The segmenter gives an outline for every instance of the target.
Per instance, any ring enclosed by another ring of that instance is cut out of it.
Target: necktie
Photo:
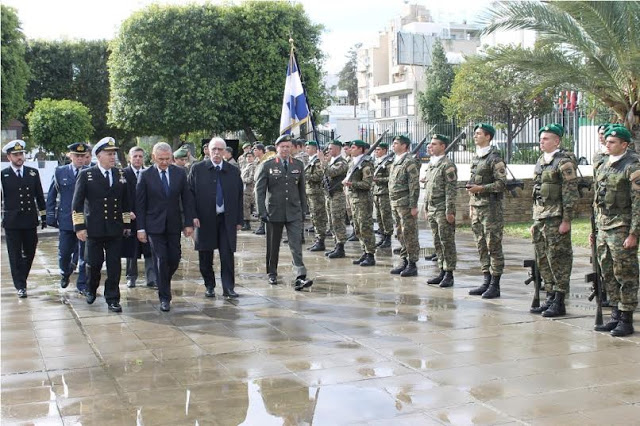
[[[75,170],[74,174],[77,179],[78,172],[79,174],[79,169],[77,168],[75,168]]]
[[[21,169],[18,169],[17,172],[17,177],[20,178],[21,178]]]
[[[216,197],[216,202],[217,206],[222,207],[224,203],[222,186],[221,183],[221,174],[220,167],[216,166],[217,177],[216,182],[217,180]]]
[[[139,182],[140,172],[138,169],[136,172],[136,177]]]
[[[164,171],[161,171],[161,179],[163,186],[164,191],[166,196],[170,195],[169,194],[169,186],[166,174],[166,171],[162,170]]]
[[[288,164],[287,160],[283,160],[283,165],[285,172],[288,172]]]
[[[105,178],[107,179],[108,185],[109,186],[111,186],[110,176],[109,176],[110,174],[108,170],[106,171],[105,172]]]

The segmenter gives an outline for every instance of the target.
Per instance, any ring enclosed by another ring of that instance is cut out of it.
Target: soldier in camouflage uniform
[[[342,182],[346,175],[349,168],[347,161],[340,155],[342,147],[342,142],[334,140],[330,142],[329,151],[330,158],[325,168],[323,184],[325,192],[326,202],[326,209],[329,215],[335,242],[335,249],[324,253],[330,258],[345,258],[344,245],[347,239],[345,222],[346,200]]]
[[[614,336],[625,336],[633,333],[633,313],[638,303],[639,274],[638,259],[638,236],[640,232],[640,158],[627,149],[632,135],[624,126],[610,126],[605,134],[609,154],[597,170],[595,177],[595,203],[597,226],[597,237],[595,241],[603,279],[612,309],[611,318],[606,324],[594,327],[598,331],[609,331]]]
[[[342,156],[347,160],[348,169],[352,168],[351,145],[351,141],[346,141],[343,144]],[[345,186],[344,190],[346,203],[346,218],[347,224],[353,225],[353,221],[352,217],[353,213],[351,205],[351,201],[347,195],[347,189]],[[347,241],[353,242],[358,240],[357,239],[354,228],[351,234],[347,236]]]
[[[237,161],[239,169],[242,171],[247,163],[247,158],[246,160],[247,155],[251,153],[252,155],[251,143],[247,142],[246,142],[242,145],[243,153],[238,157]]]
[[[241,158],[244,158],[244,167],[241,171],[241,178],[244,184],[243,203],[243,213],[244,223],[241,230],[246,231],[250,231],[251,227],[250,223],[252,211],[252,206],[255,205],[255,182],[254,178],[255,174],[255,166],[253,152],[248,152]]]
[[[467,190],[469,197],[471,224],[480,258],[484,281],[482,285],[469,291],[469,295],[480,295],[486,299],[500,297],[500,280],[504,267],[504,257],[502,247],[502,240],[504,224],[503,213],[503,196],[506,185],[506,167],[501,155],[497,148],[490,145],[496,130],[490,124],[480,123],[474,127],[474,140],[476,147],[476,154],[472,160],[470,180],[467,185]]]
[[[388,143],[380,143],[375,151],[376,158],[376,162],[373,175],[374,188],[373,189],[375,215],[378,222],[378,227],[383,237],[376,247],[383,248],[387,248],[391,247],[391,236],[393,232],[393,215],[389,195],[389,188],[388,184],[389,178],[389,169],[393,159],[393,155],[388,154]]]
[[[540,147],[544,154],[537,161],[534,172],[533,205],[533,225],[530,229],[535,251],[537,264],[547,292],[547,300],[538,308],[532,308],[531,313],[541,313],[546,317],[555,317],[565,315],[565,296],[569,291],[569,284],[573,258],[571,239],[571,222],[575,213],[575,206],[579,196],[577,186],[576,164],[572,157],[559,148],[564,129],[560,124],[550,124],[539,129]]]
[[[292,155],[295,158],[303,162],[304,166],[306,167],[309,161],[309,156],[305,150],[306,142],[304,139],[294,139],[293,142],[294,149]]]
[[[306,150],[309,157],[309,161],[305,167],[306,191],[311,218],[315,233],[315,243],[307,250],[314,251],[325,251],[325,235],[327,228],[327,213],[325,203],[325,196],[323,186],[324,170],[324,166],[320,157],[322,155],[318,150],[318,145],[316,141],[308,141],[306,144]]]
[[[432,155],[426,170],[426,189],[424,197],[425,209],[432,232],[435,250],[437,255],[440,272],[438,276],[428,280],[427,284],[437,284],[441,287],[451,287],[454,283],[453,271],[456,267],[457,255],[455,241],[455,221],[456,207],[455,202],[457,191],[457,169],[455,165],[445,154],[445,150],[450,141],[447,136],[440,134],[434,134],[430,143]]]
[[[396,136],[393,141],[392,146],[395,156],[389,171],[389,180],[388,184],[390,201],[396,229],[396,235],[401,245],[400,254],[402,263],[391,270],[390,274],[398,274],[403,277],[417,276],[417,263],[420,249],[419,245],[417,220],[419,192],[420,192],[419,179],[420,172],[417,164],[410,156],[409,150],[411,142],[406,136]]]
[[[353,261],[353,264],[358,264],[363,267],[375,265],[375,237],[373,229],[373,201],[371,191],[373,183],[373,164],[368,157],[363,157],[368,146],[363,140],[354,140],[351,144],[352,169],[351,167],[348,177],[343,180],[343,183],[347,189],[352,208],[353,216],[354,232],[360,241],[363,252],[359,259]]]

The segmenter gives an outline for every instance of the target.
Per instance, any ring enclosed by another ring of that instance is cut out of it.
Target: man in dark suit
[[[24,165],[26,143],[21,140],[14,140],[4,146],[3,150],[11,165],[1,171],[1,179],[4,204],[4,216],[2,222],[5,232],[5,237],[12,279],[19,298],[27,298],[27,279],[33,262],[38,241],[37,232],[38,220],[40,216],[42,229],[46,227],[46,214],[44,197],[38,170]]]
[[[126,268],[125,272],[127,281],[127,287],[135,289],[138,276],[138,259],[144,255],[145,273],[147,287],[157,288],[156,278],[157,274],[149,244],[138,241],[135,234],[130,237],[123,239],[123,249],[122,256],[126,258]],[[144,150],[138,146],[134,146],[129,151],[129,166],[123,169],[125,177],[127,181],[128,195],[131,211],[133,212],[131,226],[132,231],[137,230],[136,217],[136,187],[140,180],[142,171],[145,170],[144,163]]]
[[[262,164],[255,184],[256,202],[259,216],[267,225],[267,244],[266,267],[269,278],[269,284],[277,285],[277,269],[279,257],[279,252],[283,229],[286,225],[289,247],[292,254],[296,278],[294,282],[295,290],[298,291],[311,286],[314,282],[306,278],[307,271],[302,259],[302,232],[304,212],[307,211],[304,172],[304,166],[302,162],[290,156],[292,144],[290,135],[283,135],[276,140],[277,155]]]
[[[221,266],[221,276],[224,296],[234,298],[238,296],[234,289],[235,284],[234,261],[234,253],[236,249],[237,232],[243,225],[243,185],[238,168],[223,162],[223,152],[226,147],[226,143],[222,138],[214,137],[209,144],[210,160],[204,160],[193,165],[189,177],[189,184],[195,200],[194,227],[195,247],[199,255],[199,267],[207,289],[205,295],[209,297],[214,297],[215,278],[212,266],[213,260],[213,250],[218,249]]]
[[[171,291],[171,279],[179,266],[181,258],[180,232],[184,230],[185,236],[190,237],[193,231],[193,198],[188,185],[186,172],[183,168],[171,164],[172,154],[172,147],[163,141],[154,145],[152,153],[155,166],[146,169],[142,174],[136,190],[136,206],[137,238],[142,243],[150,243],[153,256],[153,261],[158,273],[157,278],[158,290],[161,310],[165,312],[170,311]]]
[[[87,303],[92,304],[95,300],[101,277],[101,269],[106,257],[107,276],[104,293],[109,311],[121,313],[119,284],[121,268],[122,237],[130,234],[131,220],[126,179],[122,170],[115,167],[117,147],[114,139],[106,136],[93,147],[93,154],[98,158],[98,165],[79,172],[72,204],[73,208],[72,218],[77,238],[86,243],[86,265],[89,281],[86,296]]]
[[[61,278],[60,283],[61,288],[65,288],[69,285],[70,277],[76,268],[73,259],[73,253],[78,252],[79,275],[76,285],[79,293],[84,294],[86,290],[86,279],[84,253],[85,244],[77,239],[72,222],[72,203],[77,176],[81,170],[88,168],[85,164],[85,157],[91,148],[85,143],[78,142],[68,146],[69,151],[67,155],[71,159],[71,163],[56,168],[48,193],[46,202],[47,218],[47,225],[59,228],[58,257]]]

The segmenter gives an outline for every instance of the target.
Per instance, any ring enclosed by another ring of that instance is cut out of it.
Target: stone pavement
[[[129,290],[121,280],[123,314],[108,313],[102,296],[91,306],[70,287],[65,290],[58,288],[56,238],[41,238],[30,279],[28,299],[17,299],[10,279],[6,250],[2,246],[1,322],[2,424],[93,425],[327,425],[534,424],[563,425],[640,424],[640,332],[623,339],[592,331],[594,311],[583,276],[590,268],[587,250],[577,249],[567,317],[552,320],[528,313],[533,289],[522,284],[528,275],[521,262],[533,253],[529,242],[511,239],[505,244],[506,266],[501,299],[486,300],[466,294],[481,278],[471,234],[458,233],[459,265],[453,290],[425,285],[426,279],[437,271],[432,261],[419,261],[420,276],[406,279],[388,274],[393,262],[390,252],[377,256],[378,266],[363,269],[350,263],[358,254],[359,243],[347,243],[349,258],[328,261],[321,253],[305,253],[305,261],[315,281],[311,291],[295,292],[289,283],[293,277],[287,248],[281,250],[281,286],[269,287],[264,272],[264,237],[241,232],[236,260],[238,275],[238,300],[205,299],[195,252],[183,238],[183,261],[173,283],[174,296],[171,313],[160,312],[156,293],[144,286]],[[430,233],[421,229],[421,245],[430,246]]]

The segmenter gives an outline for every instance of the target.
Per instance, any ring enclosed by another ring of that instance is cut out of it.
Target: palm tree
[[[486,34],[499,30],[525,29],[537,31],[537,40],[535,49],[500,50],[492,55],[491,59],[503,64],[509,64],[524,71],[529,71],[539,79],[541,85],[549,87],[568,86],[575,90],[591,93],[614,111],[620,121],[633,131],[635,140],[640,139],[640,89],[639,85],[640,67],[640,1],[577,1],[521,2],[497,2],[478,19]]]

